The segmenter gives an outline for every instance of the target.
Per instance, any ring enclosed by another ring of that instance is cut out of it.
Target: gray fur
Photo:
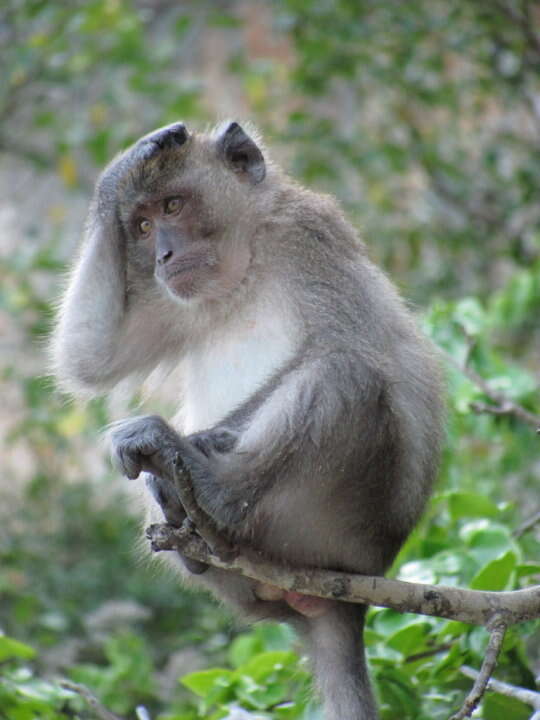
[[[62,383],[71,389],[101,392],[132,375],[146,375],[159,365],[179,364],[184,372],[184,405],[173,424],[183,437],[158,417],[135,418],[116,425],[112,433],[113,454],[123,472],[132,478],[144,470],[154,474],[149,487],[163,499],[172,489],[159,487],[159,475],[178,451],[192,471],[198,503],[228,535],[261,550],[279,562],[382,575],[419,518],[429,494],[438,466],[442,419],[441,384],[433,348],[421,334],[392,284],[369,260],[362,243],[333,200],[300,187],[269,161],[266,153],[235,122],[209,134],[190,134],[179,124],[151,133],[111,163],[99,180],[90,213],[87,236],[62,305],[53,344],[55,370]],[[373,720],[377,715],[369,685],[361,637],[365,609],[337,603],[319,618],[303,617],[284,601],[260,601],[250,581],[210,568],[197,579],[248,617],[289,619],[307,635],[328,720]],[[137,213],[150,214],[155,241],[164,243],[181,273],[166,275],[148,241],[142,242],[135,232]],[[175,219],[163,215],[162,198],[181,196],[186,207]],[[230,144],[250,150],[240,157],[230,155]]]

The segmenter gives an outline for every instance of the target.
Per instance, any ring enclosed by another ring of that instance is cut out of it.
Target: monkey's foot
[[[274,602],[284,601],[293,609],[302,615],[308,618],[315,618],[320,617],[326,613],[335,603],[331,600],[303,594],[292,591],[286,591],[276,586],[263,583],[258,583],[255,588],[255,594],[260,600]]]
[[[284,593],[284,600],[290,607],[306,617],[311,618],[317,618],[322,616],[335,605],[334,601],[314,596],[306,595],[291,591]]]

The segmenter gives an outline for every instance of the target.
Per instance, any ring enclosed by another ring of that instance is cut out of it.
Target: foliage
[[[540,217],[536,195],[540,183],[538,10],[534,3],[499,0],[491,4],[418,0],[402,3],[309,0],[260,3],[292,50],[288,66],[278,53],[254,59],[243,34],[248,19],[233,2],[226,11],[212,3],[134,3],[127,0],[57,3],[40,0],[11,0],[0,9],[0,50],[5,83],[0,91],[0,149],[25,166],[61,179],[64,207],[89,194],[90,179],[112,154],[150,127],[175,119],[204,118],[204,77],[185,68],[202,33],[211,30],[232,47],[225,78],[253,115],[287,151],[295,174],[317,187],[335,192],[364,230],[372,252],[406,288],[407,295],[430,306],[423,314],[424,327],[448,357],[448,438],[438,488],[424,518],[397,559],[392,573],[404,579],[493,590],[520,588],[539,581],[540,538],[534,528],[520,535],[514,531],[538,506],[538,437],[518,417],[471,412],[473,403],[490,403],[474,375],[515,403],[538,414],[538,358],[540,298]],[[7,478],[16,511],[3,502],[0,529],[0,673],[0,719],[21,720],[95,717],[86,700],[61,685],[61,676],[87,685],[109,709],[131,718],[140,703],[161,720],[219,719],[238,706],[258,717],[314,720],[320,711],[308,701],[309,674],[293,635],[285,626],[265,625],[237,634],[226,615],[202,595],[181,590],[174,578],[135,558],[139,524],[110,471],[96,460],[97,434],[110,418],[108,405],[99,401],[82,408],[57,395],[43,376],[43,353],[35,342],[47,333],[69,231],[50,209],[49,223],[33,222],[11,252],[0,255],[0,310],[18,353],[3,362],[0,376],[7,392],[20,398],[20,410],[11,421],[7,447],[26,454],[20,477]],[[487,642],[486,631],[459,623],[371,608],[366,633],[371,668],[384,720],[448,718],[471,684],[458,671],[463,663],[479,667]],[[496,677],[533,689],[540,662],[540,623],[513,627],[506,639]],[[490,693],[480,707],[485,720],[521,720],[532,713],[517,701]]]
[[[9,120],[0,136],[0,148],[14,151],[43,167],[55,166],[68,188],[78,185],[80,164],[85,157],[98,165],[103,165],[120,146],[140,136],[139,119],[141,112],[150,126],[199,113],[196,84],[170,79],[179,48],[190,27],[190,17],[179,9],[170,20],[169,30],[159,43],[152,41],[154,11],[137,9],[127,0],[96,0],[65,3],[50,3],[43,0],[10,0],[0,11],[0,21],[4,30],[0,39],[0,49],[6,82],[0,97],[0,120]],[[81,105],[66,127],[66,117],[57,108],[65,101],[77,102]],[[22,115],[25,131],[21,138],[17,130],[17,122]],[[36,109],[29,118],[25,110],[29,105]]]
[[[528,265],[539,253],[540,216],[535,198],[538,186],[540,116],[537,105],[540,59],[538,4],[505,0],[488,4],[471,2],[449,3],[444,0],[381,4],[371,0],[306,1],[288,0],[276,6],[294,38],[297,60],[292,79],[294,89],[308,96],[331,97],[343,106],[340,115],[328,104],[313,118],[308,107],[290,114],[285,138],[303,149],[296,154],[296,171],[312,182],[322,179],[331,190],[339,192],[376,246],[377,256],[413,290],[418,285],[424,292],[452,288],[454,293],[490,290],[498,281],[497,267],[504,260],[514,267]],[[431,264],[429,255],[435,251],[438,262]]]

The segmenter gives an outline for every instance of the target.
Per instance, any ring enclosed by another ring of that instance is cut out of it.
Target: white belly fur
[[[207,339],[189,352],[183,363],[183,405],[176,419],[183,433],[187,434],[211,428],[256,392],[273,373],[284,365],[293,355],[298,343],[298,331],[276,301],[274,307],[266,305],[251,309],[248,317],[230,327],[211,333]]]

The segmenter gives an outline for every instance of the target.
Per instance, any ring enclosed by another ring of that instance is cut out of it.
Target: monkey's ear
[[[245,132],[237,122],[231,122],[221,126],[217,139],[217,144],[220,151],[228,164],[232,167],[235,172],[244,174],[254,183],[258,183],[262,181],[266,174],[266,168],[264,158],[262,152],[256,144]]]

